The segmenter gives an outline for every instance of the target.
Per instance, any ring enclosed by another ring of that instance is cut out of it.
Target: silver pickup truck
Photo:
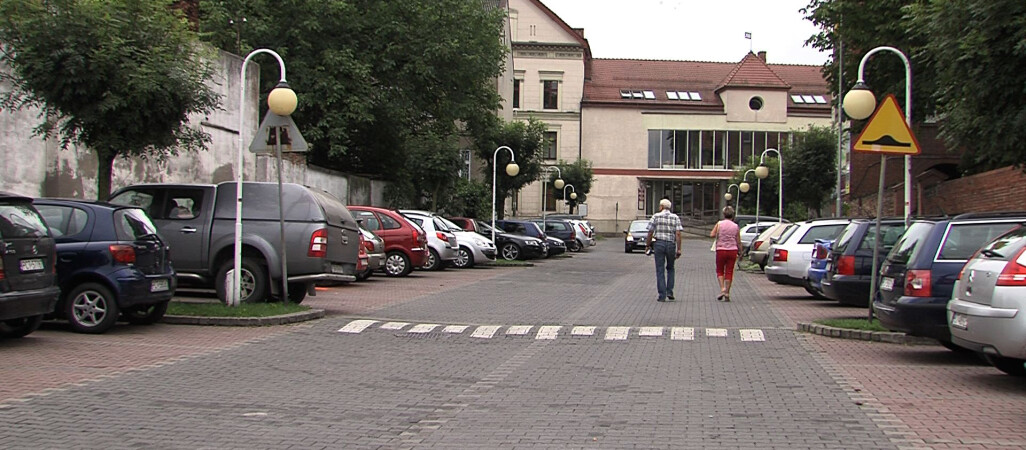
[[[168,242],[180,285],[214,289],[223,303],[230,294],[226,287],[234,266],[236,183],[227,182],[216,185],[190,184],[148,184],[127,186],[111,195],[110,203],[134,205],[145,209],[163,238]],[[341,201],[327,192],[286,182],[283,186],[286,259],[289,301],[299,303],[309,294],[315,296],[315,283],[355,281],[359,247],[359,232],[357,223]],[[245,182],[243,186],[242,225],[242,302],[256,302],[282,297],[278,187],[276,183]]]

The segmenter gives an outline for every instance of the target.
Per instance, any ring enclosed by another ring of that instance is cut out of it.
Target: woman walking
[[[728,206],[722,210],[724,219],[716,223],[709,236],[715,238],[716,261],[716,271],[721,291],[717,299],[726,302],[730,302],[730,292],[735,264],[741,252],[739,227],[733,220],[735,213],[734,209]]]

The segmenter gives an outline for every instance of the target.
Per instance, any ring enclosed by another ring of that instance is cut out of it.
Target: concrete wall
[[[788,93],[784,91],[750,90],[738,89],[729,89],[722,92],[719,97],[723,103],[728,122],[761,123],[786,123],[788,119],[787,110]],[[749,103],[754,96],[763,99],[763,107],[759,110],[751,110]]]

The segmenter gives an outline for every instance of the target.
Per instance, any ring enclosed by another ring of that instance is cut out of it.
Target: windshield
[[[999,260],[1008,261],[1020,251],[1026,244],[1026,227],[1021,226],[999,237],[984,247],[981,252],[985,257]]]
[[[841,233],[832,246],[832,250],[836,253],[843,254],[860,224],[859,222],[853,222],[846,227],[844,231]]]
[[[647,231],[650,221],[636,221],[631,223],[630,227],[630,231],[634,232],[641,231]]]
[[[15,238],[33,238],[44,237],[48,235],[48,229],[37,212],[29,204],[9,204],[5,205],[0,205],[0,237]]]
[[[141,209],[135,208],[118,209],[114,215],[117,235],[120,240],[135,240],[153,236],[157,233],[156,228],[145,213]]]
[[[936,224],[932,222],[916,222],[909,227],[888,254],[886,259],[890,262],[900,264],[907,264],[914,256],[921,246],[920,243],[925,239]]]
[[[882,224],[880,229],[883,239],[880,243],[880,248],[885,251],[889,251],[895,244],[905,231],[905,227],[903,223],[897,224]],[[860,250],[872,250],[876,244],[875,224],[870,226],[866,234],[858,248]]]

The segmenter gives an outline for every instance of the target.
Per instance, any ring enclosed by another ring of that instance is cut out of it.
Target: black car
[[[647,246],[648,228],[652,220],[644,219],[642,220],[635,220],[630,223],[628,229],[624,230],[625,240],[624,239],[625,253],[630,253],[634,250],[644,250]]]
[[[62,294],[54,315],[67,319],[74,331],[86,333],[102,333],[111,328],[121,316],[133,324],[149,324],[159,321],[164,315],[177,286],[176,274],[172,267],[169,248],[143,209],[138,207],[86,201],[58,199],[41,199],[34,202],[54,236],[58,256],[57,275]]]
[[[54,309],[60,292],[56,283],[56,257],[54,240],[45,222],[32,204],[31,198],[0,191],[0,248],[4,249],[0,257],[0,337],[16,338],[24,336],[37,329],[46,314],[51,313]]]
[[[893,331],[936,339],[949,348],[960,349],[952,343],[946,315],[946,306],[952,295],[954,283],[965,263],[984,245],[1026,220],[1026,212],[965,214],[949,219],[915,221],[905,232],[887,255],[880,272],[879,289],[874,298],[873,308],[882,325]]]
[[[535,219],[533,222],[544,229],[545,234],[550,237],[554,237],[560,239],[564,244],[567,250],[575,252],[581,251],[582,247],[578,241],[576,227],[570,222],[566,220],[546,218],[548,219]]]
[[[822,292],[826,297],[848,305],[867,307],[869,303],[869,296],[873,255],[873,249],[875,245],[875,220],[856,220],[849,224],[834,242],[827,256],[826,270],[821,282]],[[905,231],[904,219],[882,219],[880,232],[884,239],[880,242],[880,254],[877,262],[882,264],[886,255]]]
[[[561,240],[547,236],[538,225],[533,222],[525,220],[496,220],[496,228],[504,231],[508,233],[532,237],[542,240],[546,244],[545,253],[541,256],[548,257],[566,252],[566,247]]]
[[[500,230],[496,230],[495,237],[495,244],[499,257],[505,260],[519,260],[539,258],[547,255],[547,245],[543,240],[529,236],[507,233]],[[490,225],[482,221],[476,221],[476,228],[480,234],[491,239],[492,235],[492,229]]]

